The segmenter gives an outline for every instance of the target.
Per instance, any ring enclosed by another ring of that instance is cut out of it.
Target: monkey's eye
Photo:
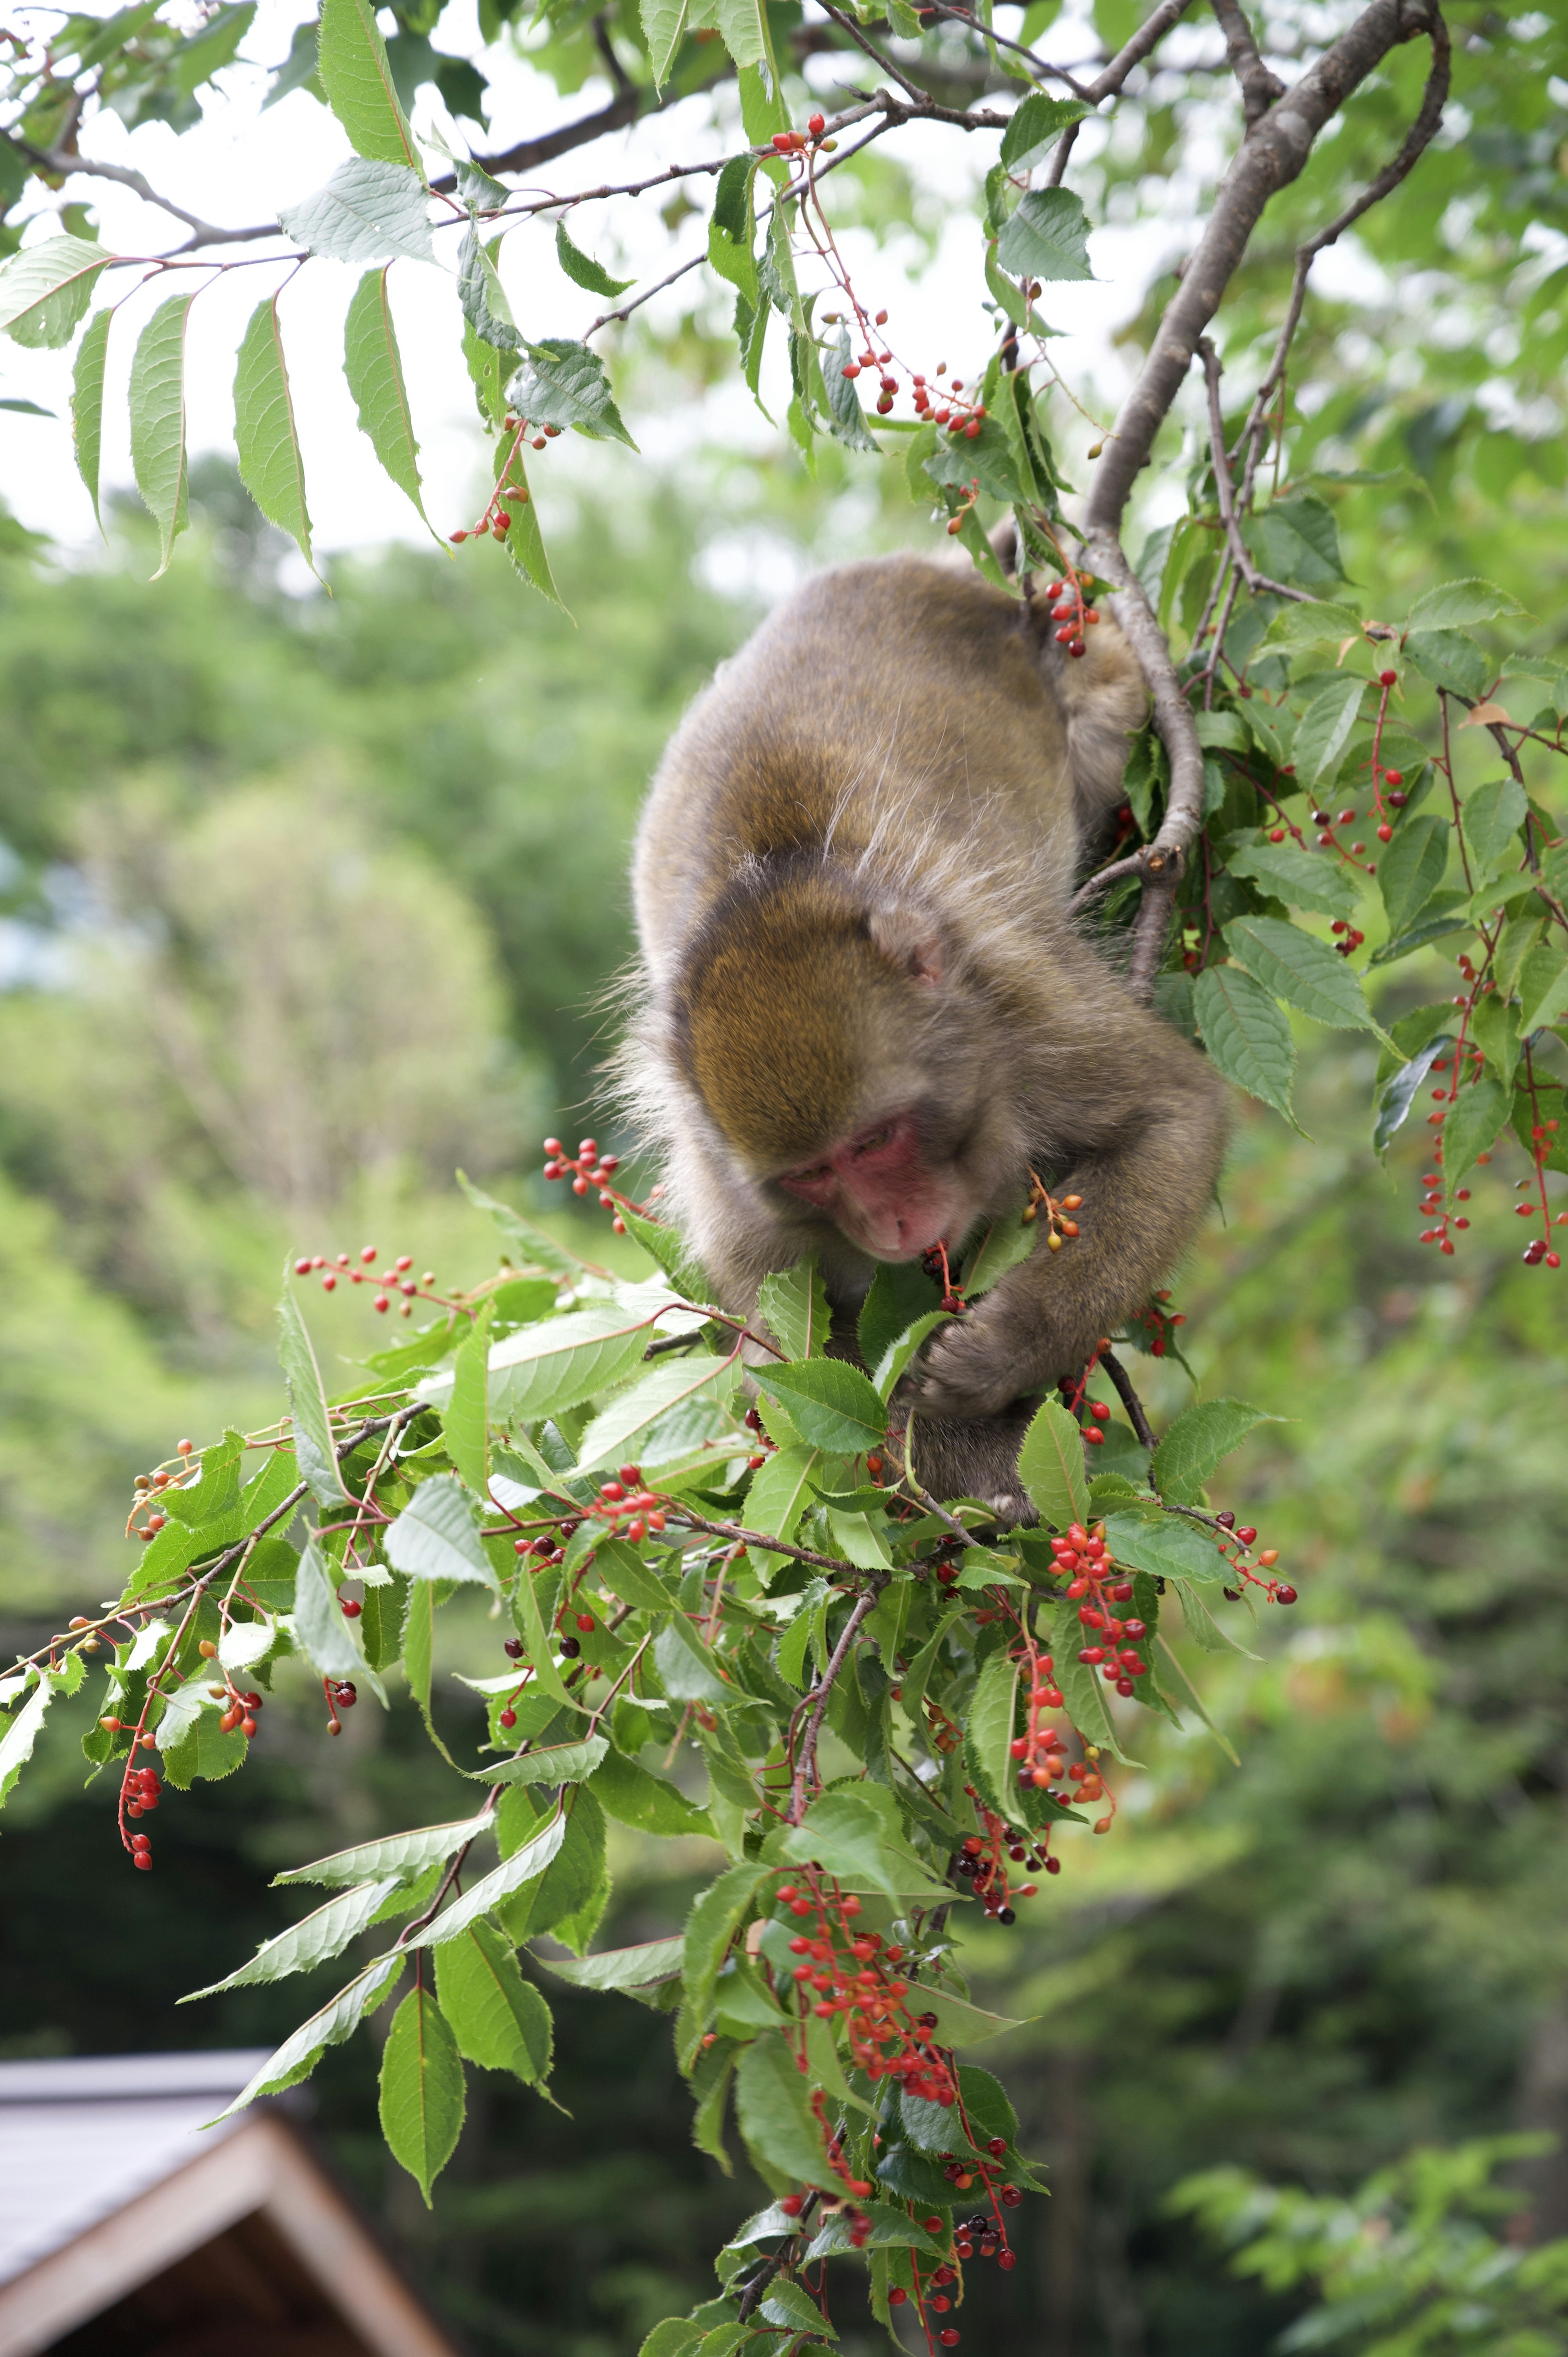
[[[893,1125],[887,1125],[874,1134],[858,1141],[852,1151],[856,1158],[883,1148],[889,1143],[893,1135]]]

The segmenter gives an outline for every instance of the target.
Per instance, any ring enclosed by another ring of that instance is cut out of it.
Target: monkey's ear
[[[873,944],[899,972],[932,987],[942,982],[947,963],[946,947],[940,930],[929,912],[905,906],[885,905],[869,912],[868,926]]]

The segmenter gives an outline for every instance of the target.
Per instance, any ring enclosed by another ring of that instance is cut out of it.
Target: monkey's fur
[[[1197,1051],[1134,1001],[1069,921],[1068,903],[1085,858],[1103,845],[1121,793],[1127,733],[1144,719],[1147,700],[1130,649],[1110,620],[1090,628],[1086,657],[1068,659],[1036,596],[1032,613],[967,568],[899,556],[847,565],[814,577],[772,616],[696,701],[668,748],[641,820],[633,877],[646,996],[626,1063],[646,1124],[662,1149],[669,1203],[731,1312],[750,1315],[762,1276],[813,1253],[845,1321],[875,1273],[871,1254],[781,1182],[837,1184],[819,1157],[894,1152],[879,1122],[911,1138],[911,1200],[956,1206],[955,1253],[974,1219],[1020,1211],[1033,1171],[1082,1200],[1077,1238],[1018,1265],[965,1316],[939,1329],[902,1386],[919,1478],[942,1496],[983,1496],[1007,1520],[1028,1516],[1015,1469],[1034,1394],[1084,1367],[1099,1339],[1141,1305],[1182,1252],[1208,1204],[1224,1147],[1224,1087]],[[913,1258],[936,1238],[902,1230],[889,1258]]]

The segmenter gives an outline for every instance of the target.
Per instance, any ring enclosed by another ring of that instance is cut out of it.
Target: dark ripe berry
[[[350,1598],[341,1599],[341,1611],[345,1617],[355,1619],[360,1616],[362,1609],[361,1604],[358,1599]]]
[[[992,2158],[1000,2159],[1005,2153],[1007,2148],[1006,2138],[1000,2136],[995,2136],[989,2140],[986,2149]]]
[[[1279,1604],[1286,1606],[1294,1604],[1297,1599],[1297,1591],[1291,1586],[1287,1584],[1275,1588],[1275,1599]]]
[[[1052,1856],[1047,1857],[1044,1862],[1044,1871],[1053,1875],[1058,1874],[1061,1869],[1061,1863],[1058,1857]]]
[[[357,1702],[357,1688],[351,1682],[344,1681],[338,1684],[335,1691],[335,1699],[339,1707],[352,1707]]]
[[[1216,1515],[1216,1521],[1222,1527],[1228,1530],[1234,1530],[1236,1519],[1234,1511],[1227,1510],[1219,1512]]]
[[[1009,1906],[1004,1906],[998,1910],[997,1919],[1003,1925],[1011,1925],[1015,1920],[1015,1910]]]
[[[562,1654],[568,1658],[576,1658],[581,1653],[581,1645],[579,1641],[572,1637],[564,1637],[560,1640],[559,1649]]]
[[[513,1637],[504,1641],[503,1650],[509,1657],[514,1660],[521,1659],[524,1652],[524,1645],[521,1638]]]
[[[1013,2185],[1005,2185],[1001,2190],[1000,2199],[1004,2206],[1015,2207],[1020,2205],[1024,2198],[1022,2190]]]

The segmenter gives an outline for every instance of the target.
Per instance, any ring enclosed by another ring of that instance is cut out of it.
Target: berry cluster
[[[358,1702],[357,1689],[352,1682],[324,1677],[322,1683],[328,1706],[328,1733],[335,1737],[341,1732],[341,1723],[338,1714],[339,1710],[352,1707]],[[253,1732],[253,1727],[246,1727],[246,1733]]]
[[[1172,1297],[1169,1289],[1158,1292],[1146,1306],[1128,1321],[1130,1332],[1141,1335],[1143,1347],[1155,1358],[1165,1356],[1171,1347],[1175,1330],[1187,1322],[1186,1314],[1174,1312],[1166,1308]]]
[[[503,430],[512,436],[492,494],[480,518],[472,527],[455,529],[448,536],[452,543],[458,545],[470,537],[489,533],[503,543],[511,525],[512,516],[507,501],[519,508],[528,502],[532,494],[523,476],[521,453],[526,440],[539,452],[562,431],[558,425],[544,425],[531,435],[529,421],[509,411],[503,419]]]
[[[1075,1193],[1058,1200],[1052,1197],[1043,1181],[1030,1168],[1031,1193],[1022,1213],[1022,1224],[1034,1225],[1043,1210],[1047,1216],[1047,1244],[1052,1253],[1061,1249],[1065,1241],[1077,1237],[1079,1232],[1076,1220],[1069,1216],[1082,1207],[1083,1198]]]
[[[1494,942],[1482,931],[1487,953],[1479,969],[1466,952],[1456,960],[1464,988],[1453,1000],[1460,1013],[1458,1035],[1451,1049],[1434,1059],[1430,1071],[1440,1078],[1431,1095],[1439,1109],[1427,1116],[1427,1125],[1436,1133],[1432,1142],[1432,1168],[1422,1173],[1420,1211],[1431,1223],[1419,1234],[1422,1243],[1436,1244],[1441,1253],[1451,1257],[1455,1249],[1451,1231],[1465,1231],[1471,1225],[1468,1214],[1450,1211],[1444,1200],[1443,1131],[1464,1086],[1480,1081],[1486,1065],[1483,1051],[1468,1036],[1478,1004],[1496,991],[1497,983],[1487,971]],[[1516,1217],[1541,1220],[1541,1233],[1526,1246],[1520,1257],[1527,1266],[1561,1267],[1561,1255],[1552,1245],[1552,1218],[1546,1197],[1545,1170],[1560,1121],[1545,1115],[1541,1100],[1543,1084],[1536,1071],[1532,1045],[1524,1041],[1517,1082],[1529,1097],[1531,1112],[1530,1146],[1534,1177],[1515,1182]],[[1454,1202],[1470,1202],[1470,1188],[1454,1189]],[[1489,1166],[1493,1155],[1484,1151],[1475,1157],[1478,1166]],[[1568,1211],[1557,1213],[1555,1224],[1568,1227]]]
[[[135,1477],[132,1507],[125,1527],[126,1537],[137,1537],[145,1544],[150,1542],[166,1524],[168,1518],[155,1504],[157,1496],[188,1471],[188,1460],[194,1452],[194,1443],[187,1437],[177,1444],[177,1454],[184,1462],[176,1469],[157,1469],[150,1474],[142,1474]],[[136,1519],[150,1506],[154,1509],[143,1522]]]
[[[302,1277],[319,1271],[323,1291],[332,1293],[342,1276],[351,1285],[370,1285],[376,1287],[372,1305],[377,1313],[385,1314],[392,1306],[392,1294],[402,1297],[398,1306],[400,1316],[410,1317],[415,1298],[449,1309],[458,1306],[435,1291],[435,1275],[427,1269],[417,1281],[409,1275],[413,1263],[411,1254],[397,1255],[390,1272],[379,1273],[373,1266],[379,1256],[378,1247],[369,1243],[360,1249],[358,1266],[349,1253],[339,1253],[330,1260],[324,1254],[300,1255],[293,1264],[295,1275]]]
[[[1255,1559],[1258,1569],[1271,1576],[1261,1579],[1248,1558],[1258,1534],[1254,1527],[1237,1528],[1234,1510],[1225,1510],[1216,1514],[1213,1521],[1221,1534],[1217,1543],[1219,1555],[1226,1561],[1232,1576],[1244,1585],[1262,1587],[1272,1601],[1287,1608],[1297,1601],[1297,1590],[1292,1586],[1271,1577],[1280,1556],[1278,1548],[1261,1549]],[[1239,1600],[1242,1588],[1227,1587],[1223,1592],[1229,1600]]]
[[[961,1316],[966,1308],[962,1288],[952,1277],[946,1243],[940,1240],[927,1248],[921,1257],[921,1266],[925,1275],[942,1288],[939,1308],[942,1312]]]
[[[1098,623],[1100,615],[1090,601],[1094,587],[1092,576],[1079,572],[1069,565],[1064,568],[1062,578],[1049,582],[1044,594],[1050,604],[1050,619],[1056,626],[1053,636],[1072,658],[1082,658],[1086,652],[1085,630]]]
[[[162,1798],[162,1785],[157,1772],[152,1768],[128,1765],[123,1781],[121,1799],[122,1816],[135,1819],[156,1811]],[[134,1866],[140,1870],[151,1870],[152,1863],[150,1838],[144,1831],[127,1836],[127,1844]]]
[[[222,1732],[229,1733],[238,1727],[248,1739],[256,1733],[255,1714],[263,1708],[263,1699],[260,1693],[240,1691],[219,1663],[222,1682],[210,1684],[208,1690],[211,1699],[224,1701],[225,1708],[219,1722]],[[199,1654],[208,1663],[215,1661],[218,1649],[211,1641],[203,1640],[199,1646]]]
[[[1015,1895],[1011,1890],[1006,1861],[1024,1866],[1027,1871],[1040,1872],[1046,1864],[1045,1857],[1032,1849],[1029,1836],[989,1810],[972,1786],[964,1788],[981,1821],[982,1833],[966,1836],[953,1863],[953,1871],[972,1883],[987,1916],[1007,1926],[1016,1919],[1010,1899],[1036,1896],[1038,1886],[1032,1882],[1024,1883]]]
[[[671,1501],[643,1488],[641,1468],[630,1463],[619,1467],[617,1479],[603,1483],[595,1501],[586,1510],[587,1515],[608,1522],[613,1534],[638,1544],[651,1532],[660,1533],[665,1529],[665,1511]]]
[[[591,1188],[597,1188],[600,1207],[612,1211],[612,1230],[618,1234],[627,1233],[624,1212],[628,1211],[639,1218],[651,1216],[648,1209],[619,1193],[609,1184],[621,1158],[612,1154],[601,1156],[596,1139],[583,1139],[575,1156],[567,1154],[560,1139],[547,1138],[543,1144],[547,1158],[541,1175],[552,1182],[571,1176],[573,1194],[584,1198]]]
[[[907,2001],[910,1983],[897,1971],[905,1952],[897,1943],[886,1943],[879,1932],[856,1928],[861,1901],[812,1867],[797,1881],[781,1882],[774,1897],[799,1923],[789,1942],[790,1952],[800,1959],[792,1975],[811,2011],[826,2021],[843,2016],[852,2059],[871,2079],[893,2079],[912,2095],[940,2105],[953,2104],[958,2091],[950,2061],[935,2043],[936,2014],[912,2015]],[[871,2185],[853,2179],[849,2189],[862,2198],[872,2192]]]

